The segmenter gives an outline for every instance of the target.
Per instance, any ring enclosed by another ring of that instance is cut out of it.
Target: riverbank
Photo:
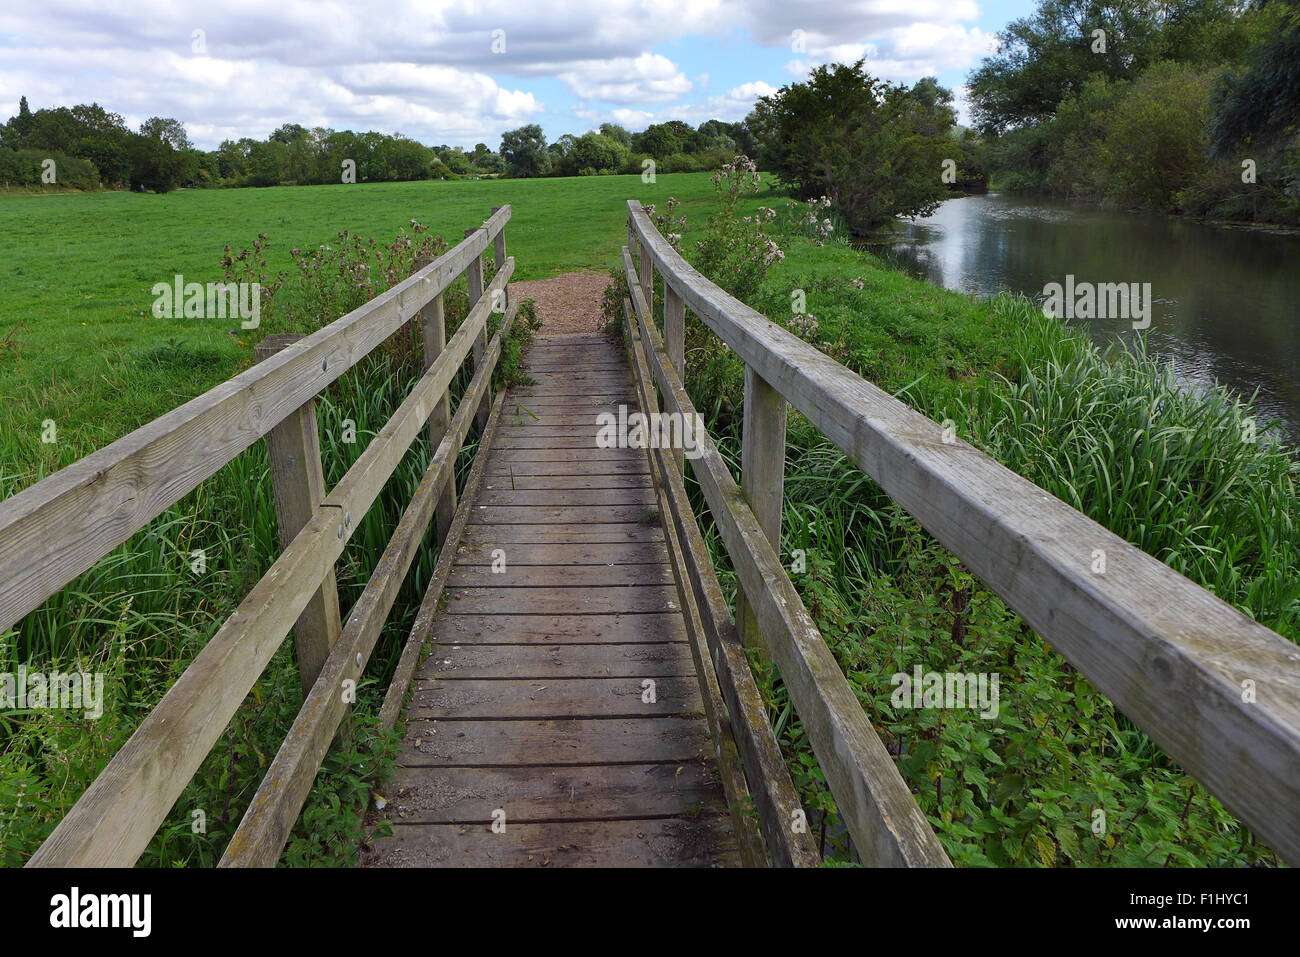
[[[808,570],[792,578],[953,861],[968,865],[1237,865],[1277,860],[1001,602],[796,414],[790,424],[782,551],[805,550]],[[948,421],[958,435],[1288,638],[1300,639],[1300,461],[1295,452],[1251,431],[1252,411],[1220,390],[1200,398],[1175,385],[1165,366],[1139,352],[1108,356],[1024,299],[971,297],[939,289],[843,245],[787,236],[779,240],[785,254],[749,304],[937,421]],[[743,371],[735,357],[698,335],[688,341],[688,386],[726,451],[738,459]],[[1001,675],[1001,710],[993,721],[972,712],[896,709],[891,675],[925,670]],[[770,682],[771,714],[807,808],[834,809],[778,680]],[[688,231],[682,246],[689,253],[700,234]],[[839,831],[832,817],[825,832],[832,846]]]

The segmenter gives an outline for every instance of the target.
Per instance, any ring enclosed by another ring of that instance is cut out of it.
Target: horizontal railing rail
[[[167,487],[152,497],[152,503],[178,499],[195,475],[217,468],[294,412],[311,406],[317,393],[428,305],[441,323],[441,295],[461,271],[469,275],[471,309],[449,342],[432,344],[437,352],[400,406],[335,487],[310,507],[305,521],[276,560],[30,859],[29,866],[126,866],[136,862],[286,636],[326,581],[349,540],[412,444],[446,402],[450,385],[472,350],[479,355],[473,378],[452,421],[443,428],[427,471],[341,635],[328,633],[305,703],[223,862],[274,864],[302,805],[330,740],[346,712],[341,684],[359,677],[434,510],[454,480],[454,463],[473,416],[490,391],[493,372],[514,311],[504,298],[515,260],[504,257],[503,230],[511,211],[507,205],[459,245],[373,301],[98,454],[115,475],[97,494],[128,486],[144,489],[143,478]],[[34,485],[28,507],[0,533],[0,551],[7,552],[36,516],[60,513],[80,491],[57,475],[52,492]],[[167,482],[157,468],[187,451],[209,450],[207,462],[182,481]],[[487,289],[482,288],[481,254],[495,242],[498,269]],[[156,506],[130,507],[117,530],[94,547],[112,540]],[[204,445],[192,432],[198,422],[214,428],[225,422],[220,438]],[[505,311],[505,320],[488,347],[483,334],[492,311]],[[86,507],[111,514],[111,507],[83,488]],[[85,473],[84,459],[63,472]],[[267,789],[279,791],[276,801],[266,801]],[[232,422],[231,409],[245,417]]]
[[[633,301],[649,316],[655,270],[664,279],[664,348],[654,371],[674,412],[690,408],[681,381],[683,311],[687,308],[746,363],[746,390],[740,494],[712,445],[692,465],[737,571],[745,604],[757,615],[761,641],[781,672],[859,852],[883,840],[872,821],[873,789],[884,783],[869,763],[845,774],[846,740],[811,716],[859,725],[855,698],[826,699],[821,682],[842,680],[779,562],[780,475],[787,401],[1021,616],[1181,765],[1291,863],[1300,863],[1300,649],[961,439],[946,441],[941,427],[718,288],[688,264],[662,237],[638,202],[629,201],[629,239],[640,247],[640,275],[626,262]],[[880,743],[872,731],[857,744],[879,756]],[[1095,550],[1106,553],[1106,573],[1092,573]],[[898,838],[885,836],[886,857]]]

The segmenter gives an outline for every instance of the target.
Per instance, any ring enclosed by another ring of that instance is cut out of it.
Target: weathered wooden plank
[[[573,587],[592,588],[614,586],[670,585],[675,581],[667,561],[660,564],[612,565],[532,566],[510,564],[510,550],[504,549],[505,567],[498,572],[490,565],[457,565],[452,571],[448,580],[448,587],[523,587],[528,588],[549,587]]]
[[[547,436],[527,436],[523,437],[506,434],[502,436],[498,448],[504,450],[572,450],[585,451],[599,448],[597,441],[598,429],[594,426],[585,433],[571,434],[559,433]]]
[[[648,463],[642,458],[618,460],[604,460],[599,462],[585,463],[573,458],[558,460],[535,459],[527,460],[497,458],[489,459],[488,474],[494,476],[568,476],[581,475],[591,477],[599,477],[604,481],[622,476],[644,476],[649,474]]]
[[[532,415],[524,414],[513,416],[502,427],[503,434],[524,436],[529,435],[560,434],[593,435],[598,427],[598,412],[594,411],[573,413],[536,414]]]
[[[508,449],[495,452],[492,460],[493,464],[503,466],[515,463],[540,462],[573,463],[587,463],[590,468],[604,468],[610,464],[637,464],[645,461],[645,454],[642,450],[613,448],[609,449],[592,448],[590,449]]]
[[[564,525],[471,525],[466,530],[462,540],[468,544],[487,544],[502,545],[515,543],[522,544],[551,543],[584,544],[608,544],[662,541],[662,529],[635,521],[623,523],[595,523]]]
[[[408,714],[417,718],[460,718],[639,717],[697,712],[703,708],[694,676],[653,678],[646,676],[626,678],[561,678],[437,681],[413,693]],[[655,701],[643,699],[649,690],[642,682],[654,680]]]
[[[505,834],[495,835],[483,825],[395,825],[393,837],[384,840],[381,852],[365,857],[363,866],[469,867],[474,866],[554,867],[706,867],[735,865],[736,859],[726,818],[691,818],[606,822],[573,822],[508,825]]]
[[[697,761],[676,764],[628,764],[541,768],[452,768],[439,770],[398,768],[385,792],[387,803],[383,814],[396,824],[484,824],[492,822],[494,812],[503,811],[506,825],[561,821],[623,820],[686,815],[719,815],[727,813],[720,791],[709,769]]]
[[[511,400],[507,407],[507,415],[512,416],[517,413],[524,417],[528,417],[530,411],[536,412],[547,409],[565,412],[582,412],[590,409],[595,412],[617,410],[618,404],[627,404],[634,401],[630,389],[604,390],[598,393],[575,393],[571,395],[560,395],[534,396],[511,389]]]
[[[1294,667],[1295,646],[963,441],[944,442],[941,427],[718,289],[682,260],[655,232],[642,211],[632,217],[655,259],[694,313],[1002,598],[1178,762],[1292,863],[1300,863],[1300,678]],[[1091,574],[1095,551],[1106,555],[1107,573]],[[1242,680],[1254,681],[1255,697],[1243,703]]]
[[[595,358],[585,355],[573,354],[538,360],[534,355],[527,358],[525,366],[530,375],[536,376],[551,375],[565,375],[578,366],[588,373],[611,374],[626,374],[626,364],[611,352],[607,358]]]
[[[599,643],[657,642],[686,640],[686,632],[680,614],[668,611],[635,614],[621,612],[603,615],[545,614],[454,614],[450,609],[434,625],[432,640],[448,645],[483,643],[567,643],[584,642]]]
[[[667,643],[655,644],[642,642],[625,644],[478,645],[439,650],[426,659],[414,686],[418,691],[430,678],[445,679],[519,678],[525,679],[559,677],[564,678],[693,676],[694,670],[690,651],[685,643]]]
[[[575,438],[585,440],[583,447],[592,447],[595,436],[601,431],[597,415],[589,414],[576,423],[563,425],[549,420],[544,420],[527,424],[509,424],[501,430],[503,438],[517,439],[522,438]]]
[[[564,718],[533,720],[498,720],[410,719],[398,763],[410,768],[515,766],[524,767],[630,762],[670,762],[677,764],[695,761],[707,754],[709,739],[706,723],[701,715],[672,715],[630,718]]]
[[[469,511],[485,476],[486,455],[490,452],[505,395],[500,394],[494,402],[486,427],[480,436],[478,452],[465,485],[465,498],[457,509],[438,557],[434,571],[400,655],[380,710],[380,720],[384,727],[391,728],[395,725],[425,643],[430,640],[446,580],[455,564],[458,550],[468,522]]]
[[[6,500],[0,512],[0,631],[4,631],[212,475],[363,358],[406,323],[432,297],[442,291],[487,244],[487,236],[510,219],[508,206],[490,220],[487,231],[461,243],[428,267],[289,348]]]
[[[607,566],[663,564],[669,561],[666,545],[660,542],[606,544],[556,543],[513,544],[505,554],[509,568],[558,565],[569,567],[586,565]],[[498,546],[483,544],[472,546],[463,543],[457,550],[456,562],[459,567],[491,565],[494,560],[493,553]]]
[[[657,519],[651,516],[652,509],[645,505],[617,505],[593,507],[475,505],[470,520],[470,524],[495,525],[524,524],[534,525],[582,523],[585,519],[598,518],[607,523],[628,522],[644,522],[652,525],[657,523]]]
[[[447,614],[563,614],[576,612],[588,614],[609,614],[680,610],[675,587],[648,585],[644,586],[611,586],[599,588],[575,587],[559,587],[520,589],[507,588],[463,587],[448,590],[445,609]]]
[[[512,476],[497,474],[488,477],[491,481],[483,487],[494,491],[515,489],[520,491],[581,490],[619,491],[625,489],[646,489],[651,487],[649,474],[633,472],[619,475],[575,475],[571,474],[533,475],[516,474]]]
[[[580,405],[597,405],[607,403],[632,403],[628,392],[630,385],[614,382],[591,384],[556,382],[522,387],[515,394],[523,404]]]

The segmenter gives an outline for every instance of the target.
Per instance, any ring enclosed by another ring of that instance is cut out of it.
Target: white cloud
[[[264,136],[283,122],[402,132],[427,142],[494,143],[501,130],[548,115],[607,118],[637,128],[659,119],[740,119],[773,86],[757,81],[706,97],[726,65],[676,51],[679,40],[700,39],[717,44],[717,59],[743,62],[748,51],[790,48],[792,30],[803,30],[805,49],[793,51],[787,71],[801,77],[814,64],[867,56],[874,73],[902,81],[973,65],[991,37],[962,23],[978,17],[975,0],[843,0],[833,3],[784,0],[538,0],[526,5],[512,0],[223,0],[219,4],[194,0],[0,0],[0,110],[15,111],[20,93],[36,106],[96,101],[136,122],[150,115],[174,116],[186,123],[195,142],[210,149],[225,137]],[[192,52],[193,31],[204,30],[206,56]],[[504,31],[505,53],[492,52],[495,30]]]
[[[653,103],[673,100],[691,91],[694,85],[668,58],[658,54],[645,53],[635,58],[621,58],[583,61],[557,75],[576,95],[586,99],[631,103]]]

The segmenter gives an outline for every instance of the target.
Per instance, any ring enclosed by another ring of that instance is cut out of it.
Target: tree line
[[[1033,15],[1012,21],[999,35],[999,47],[968,78],[972,113],[988,144],[988,162],[999,188],[1221,219],[1300,223],[1300,0],[1040,0]]]
[[[642,132],[631,132],[619,124],[605,123],[596,130],[579,135],[565,134],[549,144],[540,125],[531,124],[503,133],[500,151],[508,176],[520,177],[595,175],[645,172],[653,167],[656,173],[713,171],[740,153],[753,153],[757,143],[745,122],[730,123],[711,118],[695,127],[679,119],[650,125]]]
[[[152,117],[132,132],[121,115],[94,104],[31,110],[25,96],[20,99],[19,112],[0,128],[0,185],[35,186],[43,183],[80,189],[113,188],[166,192],[178,187],[255,186],[394,181],[500,175],[505,170],[501,157],[481,142],[469,151],[446,145],[429,147],[399,134],[308,129],[296,123],[283,124],[263,141],[248,137],[223,141],[215,151],[195,149],[182,122],[173,118]],[[53,160],[53,180],[47,171]]]
[[[24,96],[17,115],[0,128],[0,184],[39,184],[43,165],[53,159],[60,185],[87,189],[101,186],[165,192],[178,186],[257,186],[450,179],[471,176],[541,177],[715,171],[739,155],[751,156],[799,198],[828,197],[846,226],[854,233],[869,233],[898,215],[925,215],[955,189],[980,190],[987,182],[978,134],[957,125],[952,93],[927,76],[910,87],[870,77],[861,62],[817,67],[805,82],[792,83],[759,100],[743,122],[710,119],[694,126],[678,119],[656,123],[637,133],[610,122],[581,135],[565,134],[549,143],[539,125],[532,124],[504,132],[497,152],[480,142],[471,151],[449,146],[430,147],[398,134],[343,131],[285,123],[264,139],[225,140],[213,151],[196,150],[179,120],[154,116],[132,132],[122,117],[95,104],[31,111]]]

